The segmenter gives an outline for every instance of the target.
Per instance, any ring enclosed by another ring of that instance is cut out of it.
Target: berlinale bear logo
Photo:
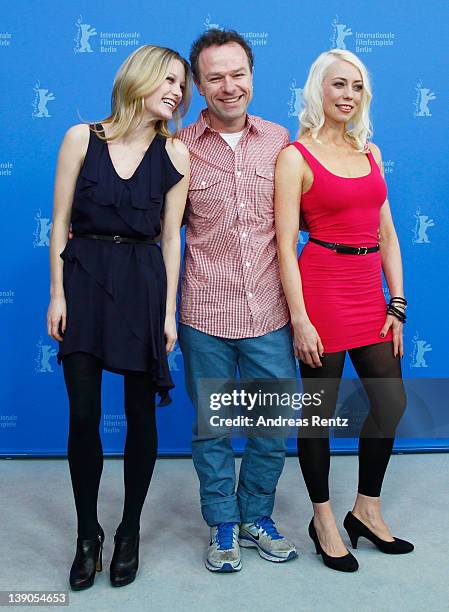
[[[33,89],[35,93],[34,100],[32,104],[33,108],[32,116],[39,118],[47,118],[51,117],[48,111],[47,107],[47,103],[56,99],[53,93],[49,92],[49,90],[41,87],[39,81],[37,81]]]
[[[422,81],[418,81],[416,88],[417,93],[414,105],[415,109],[414,117],[431,117],[432,115],[429,108],[429,102],[435,100],[436,96],[434,92],[430,91],[430,89],[422,86]]]
[[[330,39],[331,43],[331,48],[343,49],[347,49],[345,39],[349,36],[353,35],[351,28],[339,22],[338,16],[337,15],[331,23],[333,30],[332,35]]]
[[[77,34],[74,40],[75,44],[74,51],[76,53],[91,53],[94,51],[91,46],[89,41],[91,37],[97,35],[96,29],[89,24],[83,23],[83,19],[81,14],[78,19],[75,23],[77,30]]]
[[[36,227],[34,233],[34,238],[33,247],[42,247],[49,246],[50,238],[50,232],[52,224],[49,218],[42,217],[40,209],[35,215]]]

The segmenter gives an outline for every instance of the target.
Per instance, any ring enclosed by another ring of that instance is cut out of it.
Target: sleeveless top
[[[72,227],[74,232],[85,233],[100,233],[133,237],[141,236],[156,237],[161,232],[160,221],[165,193],[183,177],[175,168],[165,148],[166,139],[157,133],[130,179],[120,178],[112,164],[107,143],[99,138],[91,130],[87,153],[77,181],[73,202],[72,217]],[[101,124],[97,124],[96,128],[102,130]],[[102,208],[99,211],[92,203]]]
[[[166,139],[157,133],[131,178],[125,180],[117,174],[109,154],[108,145],[91,130],[87,152],[76,183],[72,209],[71,224],[75,237],[68,242],[61,256],[64,261],[64,288],[67,305],[67,327],[58,355],[59,364],[64,355],[78,351],[90,353],[102,359],[104,369],[120,373],[128,371],[147,371],[162,399],[161,405],[169,402],[168,389],[173,388],[165,349],[164,330],[166,295],[166,274],[160,247],[156,244],[116,244],[112,242],[76,237],[76,234],[98,234],[156,238],[160,234],[165,195],[168,190],[182,179],[183,175],[176,170],[165,148]]]
[[[338,242],[358,246],[375,246],[378,242],[378,232],[380,221],[380,209],[387,197],[387,191],[386,184],[379,168],[370,150],[366,153],[371,167],[369,174],[359,177],[351,178],[339,176],[326,169],[310,151],[301,143],[296,141],[292,143],[304,157],[310,167],[313,174],[313,183],[308,192],[301,194],[301,212],[307,224],[311,237],[330,242]]]

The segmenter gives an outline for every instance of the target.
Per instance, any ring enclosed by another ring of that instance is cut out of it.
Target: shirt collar
[[[200,113],[195,125],[195,138],[197,139],[204,134],[207,129],[212,132],[216,131],[209,127],[209,123],[208,110],[204,108]],[[263,133],[263,129],[257,117],[247,114],[247,118],[246,127],[248,132],[253,131],[257,134]]]

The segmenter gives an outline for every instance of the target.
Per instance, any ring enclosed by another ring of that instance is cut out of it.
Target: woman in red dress
[[[369,78],[365,67],[355,55],[347,51],[331,50],[320,55],[311,68],[304,91],[305,108],[301,114],[299,139],[281,152],[276,166],[276,222],[281,278],[289,306],[296,354],[299,360],[304,391],[321,392],[321,406],[302,409],[309,425],[301,429],[298,438],[298,451],[301,468],[314,509],[314,515],[309,526],[309,534],[326,565],[339,571],[355,571],[358,567],[357,560],[346,548],[338,531],[329,498],[328,480],[330,463],[328,428],[311,427],[312,415],[327,418],[333,415],[347,350],[370,400],[370,410],[360,432],[358,493],[352,510],[343,521],[355,549],[360,536],[368,537],[382,552],[398,554],[413,551],[413,545],[393,537],[381,514],[380,497],[382,483],[392,449],[397,425],[405,409],[406,401],[401,372],[406,301],[404,297],[400,249],[390,210],[379,148],[368,140],[371,135],[369,116],[371,94]],[[300,213],[306,222],[310,237],[297,262],[297,241]],[[392,297],[387,307],[382,288],[382,269]]]

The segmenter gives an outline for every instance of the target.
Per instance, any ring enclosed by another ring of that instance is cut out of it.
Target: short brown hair
[[[240,34],[234,30],[222,30],[215,28],[211,28],[194,41],[191,48],[190,59],[191,68],[196,81],[200,83],[199,56],[201,51],[212,46],[221,46],[230,43],[237,43],[243,48],[246,54],[251,72],[253,71],[254,60],[252,50],[250,46]]]

